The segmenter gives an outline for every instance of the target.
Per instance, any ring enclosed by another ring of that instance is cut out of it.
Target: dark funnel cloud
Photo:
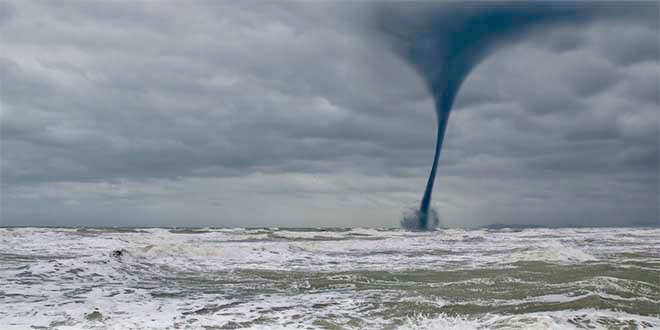
[[[524,3],[463,2],[459,3],[423,3],[387,4],[377,8],[376,25],[383,34],[389,46],[421,75],[433,97],[437,115],[437,138],[433,162],[420,207],[404,216],[402,224],[406,228],[418,230],[431,229],[438,224],[437,212],[430,210],[431,197],[440,154],[453,103],[463,81],[476,65],[501,45],[526,35],[533,29],[559,24],[579,24],[600,17],[620,18],[635,17],[652,22],[656,15],[657,7],[652,3]]]

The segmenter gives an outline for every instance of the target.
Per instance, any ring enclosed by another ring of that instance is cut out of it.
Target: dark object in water
[[[111,256],[116,257],[118,258],[123,256],[125,252],[128,252],[124,249],[119,249],[121,250],[116,250],[112,251]]]
[[[103,316],[98,310],[98,308],[94,308],[96,309],[92,312],[88,314],[87,313],[85,317],[87,320],[94,321],[101,321],[103,320]],[[112,251],[114,252],[118,252],[121,250],[115,250],[117,251]]]

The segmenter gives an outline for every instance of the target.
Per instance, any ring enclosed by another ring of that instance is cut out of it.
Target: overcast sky
[[[418,205],[432,160],[436,129],[432,98],[417,73],[382,44],[367,23],[368,6],[327,3],[260,2],[244,1],[142,2],[0,1],[0,96],[1,172],[0,225],[215,226],[372,226],[383,227],[398,226],[403,211]],[[536,31],[491,55],[467,78],[456,100],[446,137],[433,199],[444,226],[474,226],[495,223],[610,225],[659,222],[660,33],[657,23],[595,20],[577,25],[563,25]]]

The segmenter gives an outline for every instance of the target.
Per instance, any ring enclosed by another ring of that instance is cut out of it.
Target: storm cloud
[[[145,3],[113,2],[15,2],[0,2],[0,98],[1,172],[0,225],[352,226],[397,226],[402,210],[417,203],[431,163],[435,134],[434,103],[418,73],[371,36],[367,20],[369,5],[241,2]],[[658,222],[659,98],[660,69],[657,19],[604,21],[592,19],[582,23],[538,29],[487,58],[469,75],[455,101],[434,193],[434,204],[446,226],[471,226],[496,223],[615,225]]]

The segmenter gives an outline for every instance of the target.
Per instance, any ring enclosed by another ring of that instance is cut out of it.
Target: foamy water
[[[490,230],[441,230],[433,232],[410,232],[386,229],[329,229],[307,230],[265,229],[116,229],[0,228],[0,329],[426,329],[627,329],[660,327],[660,229],[633,228]],[[122,250],[121,256],[112,256],[115,250]]]

